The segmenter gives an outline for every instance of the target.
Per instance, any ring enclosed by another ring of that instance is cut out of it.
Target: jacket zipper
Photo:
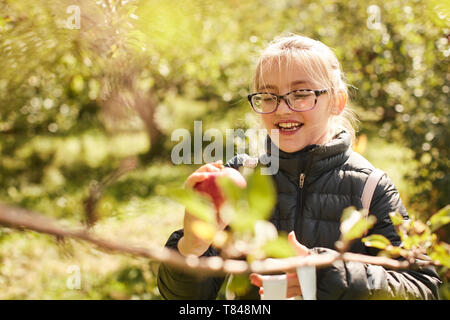
[[[301,173],[299,177],[299,188],[302,189],[303,189],[304,182],[305,178],[305,174],[303,173]]]
[[[296,219],[296,223],[294,227],[295,229],[298,225],[298,233],[300,234],[300,238],[298,239],[301,243],[302,239],[301,240],[302,232],[302,219],[301,215],[303,215],[304,194],[304,184],[306,176],[304,172],[301,172],[299,176],[299,182],[298,197],[298,201]]]

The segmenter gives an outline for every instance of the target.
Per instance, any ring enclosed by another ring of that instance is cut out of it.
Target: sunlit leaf
[[[230,224],[233,230],[239,233],[252,233],[254,229],[254,224],[256,223],[257,219],[248,214],[248,210],[242,210],[242,209],[237,211]]]
[[[234,205],[235,215],[230,223],[234,231],[243,232],[253,232],[255,224],[258,220],[264,220],[268,218],[272,210],[276,200],[275,191],[272,180],[269,176],[261,175],[258,170],[254,170],[252,174],[247,177],[247,187],[244,189],[240,188],[230,179],[222,176],[218,181],[220,187],[223,191],[227,199]]]
[[[227,289],[234,293],[238,295],[243,295],[249,290],[250,286],[250,281],[248,275],[232,275],[232,278],[227,287]]]
[[[233,205],[234,205],[241,199],[245,199],[245,193],[246,193],[245,189],[243,189],[239,187],[234,183],[232,179],[226,176],[221,176],[223,177],[217,177],[216,180],[215,180],[221,190],[225,196],[226,199]]]
[[[432,260],[437,261],[444,266],[448,268],[450,268],[450,245],[446,243],[442,242],[433,246],[433,250],[432,251],[429,255]]]
[[[373,234],[363,238],[362,241],[366,246],[380,249],[384,249],[388,246],[392,244],[391,243],[387,238],[382,235],[377,234]]]
[[[361,211],[357,211],[354,207],[350,207],[345,209],[342,215],[340,228],[341,234],[341,240],[346,242],[362,237],[366,231],[370,229],[376,223],[376,219],[373,215],[369,215],[366,219]]]
[[[200,194],[191,189],[171,188],[159,188],[159,193],[179,203],[184,206],[189,213],[206,222],[210,223],[214,223],[216,218],[216,214],[211,202],[207,197]]]
[[[396,212],[393,212],[389,213],[390,218],[394,226],[398,226],[402,224],[403,224],[403,217],[400,213]]]
[[[427,223],[430,227],[432,231],[434,231],[449,223],[450,223],[450,205],[447,205],[432,216],[430,218]]]
[[[264,220],[257,220],[254,226],[254,238],[256,242],[262,244],[270,240],[275,240],[278,236],[278,232],[275,226],[275,225],[268,221]]]
[[[275,204],[276,200],[276,193],[275,189],[274,184],[270,176],[266,175],[262,175],[259,170],[254,170],[252,175],[248,176],[248,198],[250,209],[249,214],[254,217],[255,220],[262,220],[268,218]]]
[[[82,76],[80,75],[75,75],[73,78],[71,83],[70,86],[72,90],[78,93],[82,91],[84,87],[84,80]]]
[[[280,235],[276,238],[278,239],[267,241],[263,249],[267,257],[276,258],[285,258],[295,256],[295,252],[293,247],[292,246],[288,241],[286,235]]]
[[[409,250],[415,246],[418,246],[420,243],[420,237],[417,235],[409,235],[407,236],[402,238],[402,245],[404,248]]]
[[[406,250],[397,246],[387,246],[384,250],[379,253],[379,255],[383,256],[394,257],[403,256],[407,256],[408,252],[408,250]]]

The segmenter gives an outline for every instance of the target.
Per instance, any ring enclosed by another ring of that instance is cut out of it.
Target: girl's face
[[[319,95],[315,107],[311,111],[299,112],[291,110],[282,98],[276,111],[270,114],[261,114],[263,122],[272,140],[280,150],[290,153],[298,151],[311,144],[323,144],[329,141],[329,135],[330,129],[329,124],[329,120],[331,116],[329,105],[330,101],[327,93]],[[325,89],[313,84],[302,72],[302,68],[296,67],[295,63],[289,68],[283,66],[279,67],[277,63],[265,63],[262,68],[259,80],[258,92],[268,92],[280,95],[283,95],[293,90],[300,89]],[[274,138],[271,130],[278,130],[278,142],[276,135]],[[291,128],[283,128],[280,126],[289,127]]]

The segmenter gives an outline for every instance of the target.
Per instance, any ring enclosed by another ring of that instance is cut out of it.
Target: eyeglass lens
[[[314,92],[306,91],[295,91],[290,93],[285,97],[290,107],[295,110],[298,111],[308,110],[313,108],[315,103],[316,97]],[[276,95],[268,93],[263,93],[252,96],[252,104],[256,111],[264,113],[269,113],[275,111],[279,102],[278,99],[279,99]]]

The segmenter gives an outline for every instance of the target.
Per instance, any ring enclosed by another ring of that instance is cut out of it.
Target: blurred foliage
[[[450,204],[435,213],[426,223],[414,218],[405,221],[400,213],[396,212],[390,213],[390,218],[401,240],[401,246],[393,246],[387,238],[379,234],[371,234],[366,236],[367,231],[371,229],[376,222],[376,218],[370,214],[367,218],[363,210],[358,211],[353,207],[346,208],[342,215],[340,227],[341,233],[340,240],[336,243],[336,247],[343,252],[347,251],[353,241],[360,239],[366,246],[376,248],[382,251],[377,254],[395,258],[401,257],[407,260],[411,263],[415,263],[415,259],[424,259],[423,255],[427,255],[446,271],[450,268],[450,246],[445,240],[439,239],[436,231],[450,222]]]
[[[394,257],[400,256],[406,259],[420,257],[421,254],[426,254],[432,259],[440,264],[447,270],[450,268],[450,245],[444,241],[440,241],[436,233],[437,230],[450,222],[450,205],[447,205],[432,216],[425,224],[419,220],[413,219],[405,223],[401,214],[393,212],[390,215],[392,222],[395,227],[397,232],[400,236],[402,243],[401,247],[393,246],[388,239],[380,235],[371,235],[362,239],[366,246],[374,247],[383,250],[379,254]]]
[[[389,214],[390,218],[401,241],[400,246],[394,246],[385,236],[378,234],[366,234],[377,220],[372,216],[366,217],[364,210],[358,211],[353,207],[346,208],[343,213],[340,226],[341,234],[340,239],[335,244],[336,248],[341,252],[347,251],[353,241],[361,241],[368,247],[376,248],[376,253],[380,256],[386,256],[390,258],[407,260],[411,265],[413,269],[415,264],[424,263],[431,263],[436,266],[437,271],[443,282],[439,288],[440,299],[448,300],[450,297],[449,293],[450,283],[448,276],[450,265],[450,246],[447,238],[441,238],[438,231],[441,230],[450,223],[450,205],[447,205],[431,216],[429,220],[425,223],[420,220],[413,217],[408,220],[404,220],[403,216],[397,212],[393,212]]]
[[[448,1],[373,0],[369,2],[336,0],[219,1],[109,0],[39,0],[28,2],[17,0],[0,0],[0,201],[13,203],[51,215],[79,221],[83,215],[83,202],[91,185],[113,171],[124,157],[140,154],[143,167],[122,177],[106,189],[98,207],[101,216],[122,219],[131,213],[161,214],[168,204],[154,192],[161,185],[180,186],[194,166],[175,166],[167,161],[171,146],[170,136],[175,128],[193,129],[193,120],[203,119],[203,129],[249,128],[259,124],[246,101],[253,67],[260,50],[274,37],[287,32],[300,33],[320,40],[334,49],[342,65],[351,88],[351,104],[362,120],[360,131],[368,136],[367,156],[376,163],[387,166],[396,174],[405,173],[399,178],[409,208],[425,219],[448,203],[449,181],[448,127],[450,79],[449,68],[450,7]],[[73,20],[73,12],[66,9],[74,5],[80,8],[80,28],[67,28]],[[387,148],[379,138],[392,144]],[[182,209],[174,209],[179,218]],[[385,153],[378,155],[381,146]]]
[[[30,4],[15,0],[0,2],[0,48],[2,63],[0,67],[0,91],[1,177],[4,184],[19,189],[29,183],[42,183],[45,171],[56,177],[59,166],[54,159],[56,150],[19,152],[35,137],[48,137],[49,141],[62,137],[77,137],[84,132],[95,128],[111,134],[121,130],[145,130],[161,157],[167,156],[171,143],[168,138],[175,128],[184,127],[192,130],[193,119],[203,119],[206,128],[212,125],[220,129],[252,126],[254,117],[245,100],[254,63],[260,49],[275,36],[288,32],[301,33],[318,39],[335,49],[352,89],[352,104],[362,120],[361,132],[370,132],[410,148],[418,165],[417,170],[408,173],[408,179],[417,187],[411,200],[416,210],[432,212],[443,206],[449,193],[448,156],[449,73],[448,64],[449,11],[447,2],[398,0],[362,2],[354,1],[324,0],[320,2],[292,0],[268,2],[259,0],[239,1],[108,1],[76,1],[81,13],[79,29],[66,29],[71,16],[66,10],[74,1],[39,0]],[[139,95],[152,98],[156,105],[146,107],[139,106]]]

